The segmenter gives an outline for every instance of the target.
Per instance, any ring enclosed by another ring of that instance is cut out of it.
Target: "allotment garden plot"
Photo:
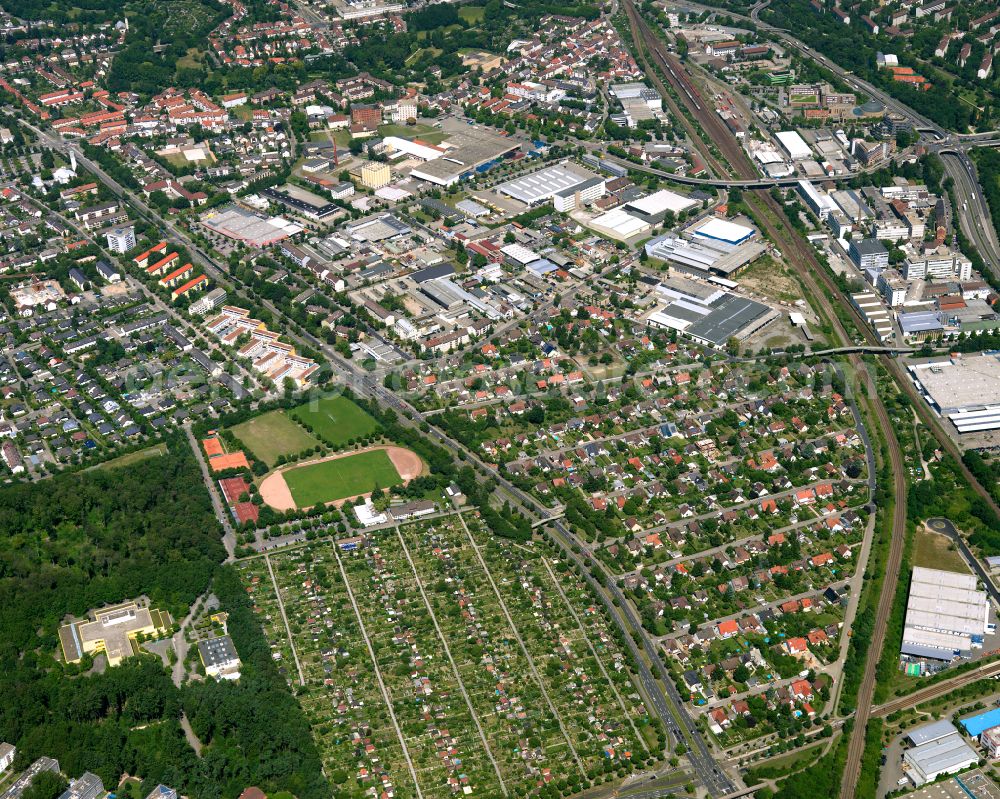
[[[282,602],[280,606],[266,561],[251,560],[241,566],[275,653],[291,685],[298,685],[300,666],[305,687],[298,689],[328,772],[346,795],[360,796],[372,787],[391,788],[397,796],[447,797],[452,795],[515,796],[554,781],[578,790],[609,773],[626,774],[654,757],[657,738],[628,676],[627,663],[603,615],[580,579],[563,565],[546,546],[494,540],[481,531],[473,514],[391,528],[349,543],[323,543],[269,557]],[[281,615],[282,607],[287,617],[290,639]]]

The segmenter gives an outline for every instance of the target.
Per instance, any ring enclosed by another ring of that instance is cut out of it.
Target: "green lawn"
[[[161,443],[154,446],[144,449],[122,455],[98,465],[96,468],[107,470],[125,467],[150,458],[163,456],[168,453],[166,444]]]
[[[341,147],[348,147],[351,140],[351,135],[349,131],[345,129],[338,129],[336,130],[322,130],[312,131],[310,135],[310,140],[315,141],[335,143]]]
[[[443,52],[441,49],[431,47],[419,49],[409,56],[404,63],[409,66],[420,57],[423,52],[430,52],[433,58],[435,58]]]
[[[284,411],[276,410],[261,415],[233,427],[232,432],[243,445],[258,459],[272,467],[280,456],[296,455],[319,444],[318,439],[288,417]]]
[[[378,424],[370,415],[346,397],[338,395],[311,401],[295,408],[290,411],[291,417],[310,428],[318,437],[335,447],[339,447],[351,440],[367,436],[378,429]]]
[[[963,558],[949,538],[943,535],[929,531],[922,525],[916,529],[913,559],[913,565],[968,574],[970,570]]]
[[[378,132],[381,137],[394,136],[409,139],[418,138],[432,144],[438,144],[447,138],[447,134],[431,125],[420,123],[413,125],[406,125],[391,123],[379,127]]]
[[[459,17],[470,24],[477,24],[482,21],[485,11],[485,6],[476,6],[466,5],[459,7],[458,12]]]
[[[385,450],[373,450],[306,466],[295,467],[284,472],[284,478],[298,507],[303,508],[368,493],[376,487],[387,488],[403,482]]]
[[[190,165],[196,165],[194,166],[209,164],[214,162],[214,155],[209,154],[207,157],[193,160],[189,160],[183,153],[176,153],[163,156],[168,162],[177,167],[181,168]]]

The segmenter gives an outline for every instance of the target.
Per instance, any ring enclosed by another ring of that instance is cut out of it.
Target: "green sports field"
[[[231,430],[236,437],[254,456],[269,466],[273,466],[279,457],[296,455],[307,449],[311,448],[319,443],[315,437],[286,415],[284,411],[277,410],[268,412],[235,426]]]
[[[283,476],[298,508],[305,508],[367,493],[376,487],[385,488],[401,484],[402,479],[384,450],[372,450],[310,465],[296,467],[284,472]]]
[[[315,434],[335,447],[341,446],[350,440],[364,437],[378,430],[378,425],[375,419],[353,402],[345,397],[337,395],[310,401],[291,410],[290,414],[292,418],[310,426]]]

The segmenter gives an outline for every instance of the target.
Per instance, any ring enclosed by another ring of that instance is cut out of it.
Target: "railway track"
[[[850,739],[840,795],[843,799],[853,799],[860,771],[865,744],[865,730],[872,708],[876,672],[883,648],[901,566],[905,537],[906,503],[906,475],[902,452],[886,408],[877,395],[877,388],[858,354],[848,357],[857,377],[865,383],[868,407],[875,417],[887,446],[893,477],[895,502],[889,551],[863,678],[858,692],[854,733]],[[666,50],[664,44],[637,12],[630,0],[625,0],[625,7],[633,33],[660,66],[677,94],[727,161],[725,166],[709,152],[702,151],[703,158],[723,175],[747,179],[756,178],[756,171],[743,150],[718,115],[705,102],[678,59]],[[796,270],[803,285],[818,301],[825,296],[817,280],[823,283],[827,293],[853,313],[873,345],[878,345],[868,327],[844,298],[809,246],[780,222],[784,210],[770,194],[757,194],[747,201],[757,213],[759,222],[769,237],[781,246],[788,260]],[[819,306],[816,311],[826,319],[842,345],[850,345],[853,340],[835,313]],[[686,117],[680,116],[693,141],[698,141],[699,135]]]
[[[700,94],[677,57],[667,51],[663,43],[632,5],[632,0],[625,0],[624,5],[635,40],[640,41],[663,71],[675,92],[682,98],[695,97],[689,109],[728,161],[728,165],[723,165],[704,147],[698,147],[701,157],[722,177],[734,175],[727,166],[732,165],[739,179],[750,180],[759,177],[742,148],[714,110],[700,100]],[[782,244],[785,254],[796,253],[796,258],[788,258],[808,287],[815,288],[814,275],[818,275],[831,294],[848,314],[871,346],[881,346],[867,323],[843,295],[817,259],[812,248],[795,235],[777,231],[771,220],[761,219],[762,226],[771,239]],[[960,449],[928,407],[901,366],[895,359],[883,358],[882,363],[909,397],[922,421],[932,432],[941,448],[954,458],[964,478],[999,517],[1000,506],[963,463]],[[753,196],[747,201],[752,205],[767,207],[778,220],[784,211],[769,193],[747,191]],[[699,134],[664,91],[664,86],[655,74],[651,74],[693,141],[698,144]],[[835,315],[828,314],[821,308],[815,308],[842,334],[842,344],[852,344]]]
[[[873,708],[871,715],[874,717],[883,718],[897,711],[912,707],[937,698],[978,680],[1000,676],[1000,661],[994,661],[978,668],[899,698]]]

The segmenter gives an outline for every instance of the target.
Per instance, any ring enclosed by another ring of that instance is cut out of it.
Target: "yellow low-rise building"
[[[168,630],[173,621],[167,612],[141,606],[134,601],[89,612],[87,619],[71,622],[62,626],[58,632],[65,662],[78,663],[85,654],[95,655],[104,652],[109,666],[117,666],[126,658],[139,653],[137,640],[140,636],[149,637],[159,637]]]

